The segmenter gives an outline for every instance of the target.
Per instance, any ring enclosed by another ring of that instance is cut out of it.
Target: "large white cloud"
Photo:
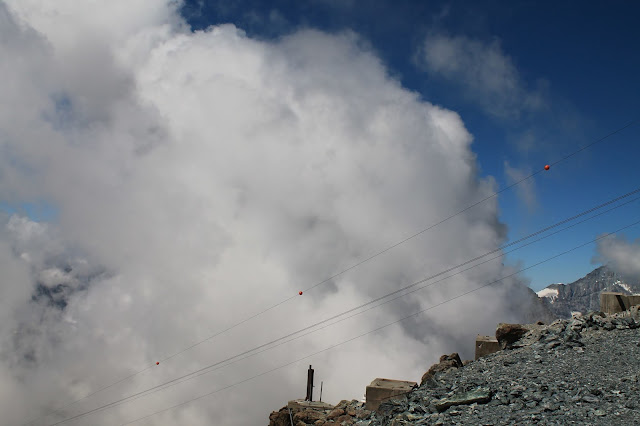
[[[598,240],[597,247],[598,256],[594,260],[599,262],[608,264],[612,269],[621,274],[627,279],[635,281],[640,281],[640,241],[627,241],[624,237],[614,236]]]
[[[192,34],[164,1],[55,2],[23,0],[0,4],[0,56],[14,58],[1,66],[0,151],[0,199],[16,203],[43,199],[59,209],[57,224],[38,224],[16,216],[7,220],[0,241],[0,260],[4,273],[0,311],[3,316],[0,409],[13,424],[89,393],[231,325],[343,269],[389,245],[493,193],[493,181],[477,179],[471,137],[457,114],[425,102],[387,75],[384,65],[353,33],[330,35],[306,30],[274,42],[253,41],[231,24]],[[417,319],[397,325],[197,403],[153,417],[147,424],[255,424],[267,421],[269,412],[304,394],[306,365],[315,364],[317,381],[324,381],[323,399],[334,403],[345,398],[360,398],[366,385],[377,376],[416,380],[443,352],[458,351],[471,358],[475,334],[490,332],[498,321],[519,320],[521,287],[496,286],[442,306]],[[506,235],[498,220],[495,198],[398,248],[260,317],[64,411],[70,416],[225,358],[369,300],[497,247]],[[498,261],[275,350],[138,401],[85,418],[80,424],[111,424],[132,419],[273,368],[429,306],[510,272]]]

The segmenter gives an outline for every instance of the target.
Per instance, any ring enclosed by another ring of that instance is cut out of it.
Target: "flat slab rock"
[[[460,393],[448,398],[444,398],[434,403],[437,411],[441,412],[453,406],[462,405],[469,405],[475,403],[488,403],[491,399],[491,390],[488,388],[481,388],[474,390]]]

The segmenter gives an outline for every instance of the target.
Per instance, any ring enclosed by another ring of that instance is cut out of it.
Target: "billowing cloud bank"
[[[480,41],[463,36],[450,36],[442,34],[429,34],[415,59],[418,65],[435,76],[454,81],[463,87],[465,96],[476,103],[492,116],[505,119],[518,118],[522,113],[539,110],[545,106],[544,90],[528,90],[512,59],[502,49],[499,40],[494,40],[490,43]]]
[[[493,182],[477,180],[470,135],[457,114],[425,102],[388,76],[382,63],[352,34],[297,33],[273,43],[252,40],[231,24],[191,34],[174,9],[157,0],[96,2],[86,7],[74,1],[15,0],[0,5],[0,56],[10,59],[0,65],[0,200],[13,204],[43,200],[59,209],[56,223],[38,223],[16,215],[4,218],[0,241],[0,263],[3,272],[0,290],[0,410],[11,425],[83,396],[232,325],[493,193]],[[471,358],[474,335],[491,331],[497,321],[518,321],[523,285],[510,281],[478,292],[279,371],[149,419],[146,424],[241,425],[265,423],[269,412],[304,394],[307,364],[314,364],[317,382],[324,381],[323,400],[335,403],[344,398],[359,398],[375,376],[416,380],[444,352],[459,351]],[[494,198],[382,256],[200,346],[67,409],[63,415],[74,415],[220,360],[367,301],[498,247],[505,237]],[[111,425],[128,421],[263,372],[375,328],[510,273],[498,260],[338,325],[154,395],[79,420],[76,424]],[[51,423],[63,417],[52,415],[38,424]]]
[[[617,272],[621,274],[627,279],[634,281],[640,281],[640,240],[629,242],[623,237],[614,236],[602,239],[598,242],[597,249],[598,255],[593,259],[595,261],[607,264]]]

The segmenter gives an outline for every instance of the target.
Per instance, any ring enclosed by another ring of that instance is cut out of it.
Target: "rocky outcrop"
[[[635,424],[640,408],[637,398],[640,388],[640,306],[634,306],[627,311],[610,315],[595,310],[584,314],[575,313],[570,319],[555,320],[550,324],[501,324],[496,331],[507,350],[502,350],[469,363],[462,363],[458,354],[443,355],[424,375],[420,386],[410,392],[382,403],[375,412],[364,410],[363,403],[356,401],[343,401],[335,407],[312,415],[302,410],[294,415],[294,426],[316,425],[393,426],[408,425],[479,424],[564,424],[567,419],[575,420],[576,424]],[[288,412],[285,408],[270,415],[270,426],[289,426]],[[285,412],[287,422],[281,421]]]
[[[460,358],[458,353],[453,353],[449,355],[442,355],[440,358],[439,363],[432,366],[429,369],[421,378],[421,387],[430,380],[432,380],[436,373],[443,372],[447,371],[454,368],[459,368],[463,367],[463,363]]]
[[[420,386],[403,400],[391,401],[381,404],[379,410],[357,426],[472,424],[564,424],[568,418],[579,424],[636,424],[640,406],[636,399],[640,388],[640,308],[636,306],[625,312],[611,315],[598,312],[576,314],[570,319],[558,320],[548,325],[535,324],[523,325],[526,331],[523,335],[520,330],[512,336],[521,335],[510,343],[510,350],[499,351],[459,368],[451,368],[434,374],[428,385]]]
[[[291,422],[288,409],[286,406],[277,411],[272,412],[269,416],[269,426],[290,426]]]
[[[354,425],[362,419],[370,417],[371,411],[364,409],[364,403],[355,400],[344,400],[331,409],[325,409],[309,408],[301,409],[295,408],[290,411],[294,426],[300,426],[313,425],[317,426],[330,425],[342,425],[340,426]],[[283,407],[277,412],[273,411],[269,417],[269,426],[291,426],[291,421],[288,407]]]
[[[580,347],[584,346],[582,339],[582,332],[587,329],[596,330],[606,330],[608,331],[616,329],[620,330],[640,328],[640,315],[639,310],[640,306],[632,306],[629,311],[608,315],[599,311],[591,311],[584,315],[580,313],[574,313],[571,319],[567,320],[557,320],[548,326],[530,331],[517,343],[523,346],[528,346],[535,343],[543,344],[546,349],[553,349],[560,346],[571,347]]]

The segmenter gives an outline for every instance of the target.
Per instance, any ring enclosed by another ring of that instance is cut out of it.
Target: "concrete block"
[[[475,358],[476,360],[482,357],[501,350],[500,345],[496,337],[490,336],[485,336],[477,335],[476,339],[475,352]]]
[[[408,393],[417,386],[417,382],[395,380],[389,379],[377,378],[370,383],[370,385],[366,387],[366,403],[365,408],[368,410],[377,410],[381,403],[392,398],[392,397]]]
[[[629,301],[629,306],[631,306],[640,305],[640,294],[636,294],[632,295],[628,295],[627,298]]]
[[[622,293],[612,292],[600,292],[600,311],[610,314],[622,312],[628,310],[632,306],[640,304],[640,295],[626,295]]]
[[[312,401],[308,401],[299,399],[297,400],[293,400],[289,401],[287,407],[293,411],[298,410],[310,409],[317,410],[331,410],[335,407],[332,405],[324,402]]]

